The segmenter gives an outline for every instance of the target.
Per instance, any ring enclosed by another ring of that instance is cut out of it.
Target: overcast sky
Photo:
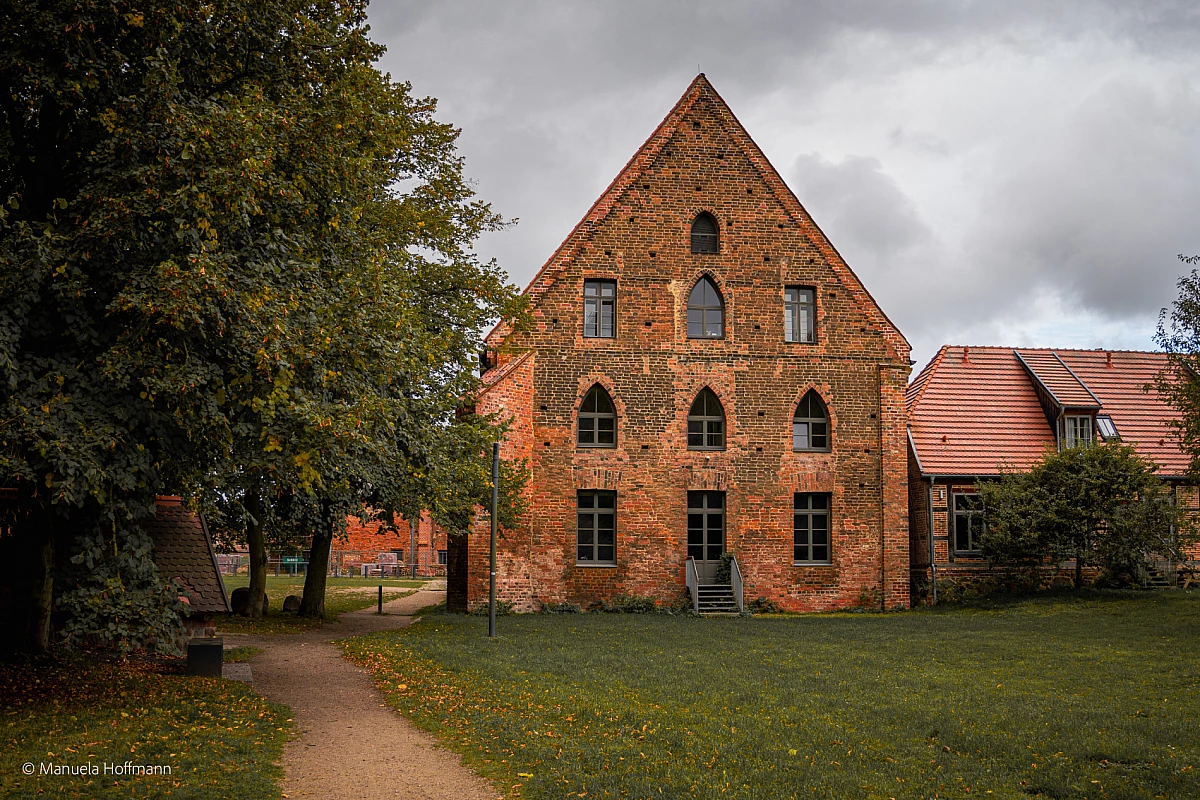
[[[518,224],[479,243],[523,288],[701,70],[707,75],[804,205],[911,343],[919,369],[943,343],[1150,349],[1158,310],[1170,304],[1182,269],[1175,254],[1200,252],[1200,3],[1013,0],[978,2],[781,2],[516,2],[376,2],[371,11],[372,36],[389,48],[382,66],[420,94],[439,98],[439,117],[462,128],[461,151],[481,197]]]

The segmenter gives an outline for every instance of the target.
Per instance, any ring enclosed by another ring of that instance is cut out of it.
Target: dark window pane
[[[596,527],[601,530],[609,529],[610,531],[614,526],[615,516],[610,513],[598,513],[596,516]]]
[[[715,561],[720,560],[724,548],[719,544],[715,545],[710,544],[707,549],[707,559],[711,561]]]
[[[577,550],[577,560],[581,562],[586,561],[591,561],[593,551],[590,546],[585,547],[580,545]]]
[[[582,509],[585,508],[594,508],[595,495],[591,492],[581,492],[578,497],[578,507]]]
[[[597,506],[601,508],[615,508],[615,492],[605,492],[597,494],[598,501]]]
[[[600,546],[611,546],[615,544],[615,530],[601,528],[597,533],[596,543]]]
[[[829,496],[826,494],[810,494],[811,502],[811,508],[818,509],[828,509],[829,505]]]
[[[812,547],[812,556],[811,560],[816,561],[829,561],[829,551],[827,546],[822,545]]]
[[[704,547],[701,545],[692,545],[690,543],[687,549],[688,553],[688,557],[700,561],[704,560]]]
[[[597,560],[604,562],[615,562],[615,547],[611,546],[601,546],[597,548]]]

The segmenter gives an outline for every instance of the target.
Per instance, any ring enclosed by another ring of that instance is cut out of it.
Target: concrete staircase
[[[701,615],[739,615],[736,597],[731,584],[698,585],[698,610]]]

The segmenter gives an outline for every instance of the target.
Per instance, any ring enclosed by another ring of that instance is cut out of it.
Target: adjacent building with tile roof
[[[490,333],[477,410],[509,419],[503,457],[529,464],[528,512],[517,529],[502,532],[498,545],[499,597],[526,611],[562,601],[588,605],[622,595],[650,596],[667,603],[683,599],[690,569],[700,583],[713,580],[723,552],[736,556],[746,601],[762,595],[791,610],[820,610],[860,604],[893,607],[909,604],[904,392],[910,370],[908,344],[790,190],[706,78],[700,75],[525,289],[533,324],[523,331],[501,325]],[[488,587],[487,514],[471,537],[450,541],[450,603],[475,605],[487,599]]]
[[[1170,424],[1180,416],[1154,390],[1155,378],[1168,366],[1165,353],[1124,351],[958,346],[944,346],[910,384],[907,395],[909,474],[910,553],[915,585],[928,585],[935,572],[944,579],[987,567],[979,552],[977,534],[982,523],[976,513],[974,487],[979,480],[998,477],[1004,470],[1025,470],[1049,451],[1083,442],[1119,440],[1156,465],[1159,473],[1191,508],[1196,504],[1195,489],[1187,483],[1188,458],[1177,445]]]

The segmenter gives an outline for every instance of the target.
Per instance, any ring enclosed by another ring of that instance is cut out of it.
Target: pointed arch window
[[[723,300],[717,287],[709,277],[705,276],[696,283],[689,296],[687,311],[687,338],[723,338],[724,332],[723,318],[724,314]]]
[[[699,394],[690,409],[687,422],[688,438],[688,450],[725,450],[725,417],[722,405],[713,391],[706,387]]]
[[[810,390],[802,399],[796,409],[793,421],[793,450],[798,451],[829,451],[829,426],[827,409],[815,390]]]
[[[710,213],[703,212],[694,219],[691,229],[691,253],[696,254],[719,254],[719,228],[716,220]]]
[[[616,448],[616,416],[614,406],[609,393],[599,384],[595,384],[586,394],[578,416],[578,427],[577,442],[581,447]]]

